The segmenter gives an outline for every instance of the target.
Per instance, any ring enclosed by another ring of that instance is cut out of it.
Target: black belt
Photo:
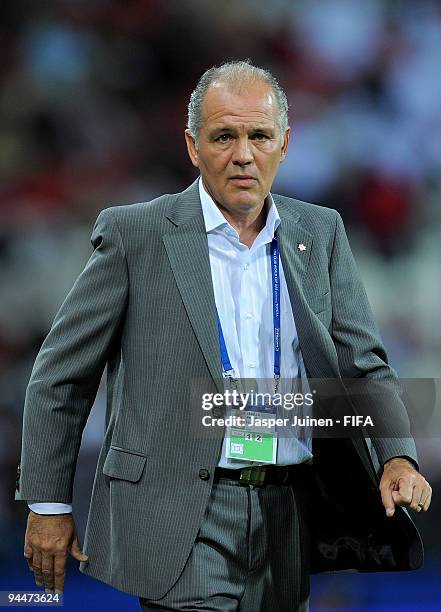
[[[254,466],[238,469],[229,469],[220,467],[216,467],[214,476],[216,480],[220,478],[239,481],[239,484],[247,485],[262,486],[269,484],[289,484],[296,481],[300,476],[310,472],[311,468],[310,464],[303,463],[294,465],[284,466],[267,465],[259,466]]]

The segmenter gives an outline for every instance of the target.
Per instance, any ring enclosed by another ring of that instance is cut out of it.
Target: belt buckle
[[[242,468],[239,481],[240,484],[244,485],[263,486],[265,483],[266,470],[266,466],[250,466],[252,467]]]

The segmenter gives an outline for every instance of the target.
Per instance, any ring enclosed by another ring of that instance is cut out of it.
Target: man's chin
[[[251,190],[239,189],[228,195],[228,203],[232,205],[230,206],[243,208],[244,210],[249,209],[253,209],[257,207],[262,203],[265,198],[259,194],[253,193]]]

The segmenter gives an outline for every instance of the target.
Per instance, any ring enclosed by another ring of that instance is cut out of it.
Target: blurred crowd
[[[11,468],[17,460],[24,393],[34,358],[62,301],[90,254],[90,233],[97,213],[105,206],[147,200],[159,194],[183,190],[196,176],[187,156],[183,138],[188,99],[198,77],[207,67],[225,60],[247,58],[274,71],[289,96],[292,133],[289,154],[279,174],[273,191],[340,210],[394,368],[404,377],[438,377],[441,369],[441,328],[439,321],[441,297],[441,78],[441,2],[434,0],[303,0],[227,0],[220,2],[204,0],[2,0],[0,7],[0,273],[0,481],[11,483],[11,490],[0,489],[0,516],[13,517]],[[99,434],[88,436],[90,449],[95,451]]]

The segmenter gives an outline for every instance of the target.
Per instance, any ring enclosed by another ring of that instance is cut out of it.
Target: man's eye
[[[269,138],[266,134],[260,133],[255,133],[253,136],[254,139],[259,140],[265,140]]]
[[[227,142],[231,139],[231,136],[228,134],[223,134],[216,138],[216,142],[226,143]]]

